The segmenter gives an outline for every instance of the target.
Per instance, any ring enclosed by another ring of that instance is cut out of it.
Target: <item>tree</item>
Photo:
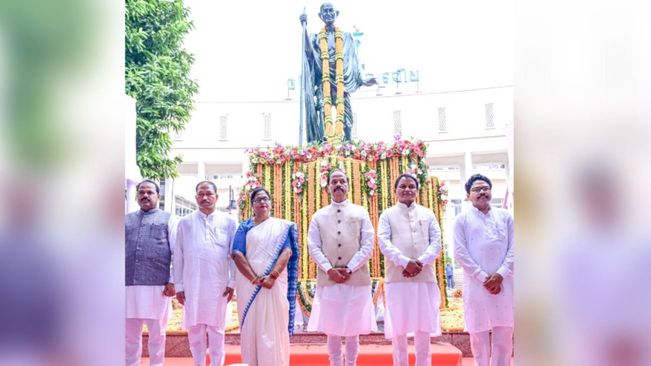
[[[172,146],[171,131],[182,131],[190,118],[190,112],[193,108],[192,96],[198,91],[197,83],[189,78],[190,69],[194,59],[192,55],[182,48],[183,38],[194,27],[189,18],[189,9],[183,6],[182,0],[126,0],[126,26],[125,83],[126,93],[136,99],[137,120],[136,127],[137,162],[143,176],[154,179],[163,179],[177,176],[176,166],[182,161],[180,156],[171,157],[169,153]]]

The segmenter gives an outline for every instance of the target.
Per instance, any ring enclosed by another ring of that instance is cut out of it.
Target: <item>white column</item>
[[[464,155],[464,168],[463,172],[464,172],[462,180],[462,184],[466,184],[465,183],[473,173],[472,155],[471,152],[465,152]]]
[[[206,180],[206,165],[204,161],[201,161],[197,163],[198,170],[197,174],[197,178],[199,182],[200,181]]]
[[[509,202],[514,203],[514,195],[515,191],[514,178],[514,135],[513,126],[512,122],[506,124],[507,150],[508,148],[507,158],[508,160],[506,165],[507,171],[507,185],[509,192],[509,196],[508,198]]]
[[[472,156],[471,152],[465,152],[464,155],[464,162],[463,177],[461,182],[462,190],[465,198],[466,191],[465,193],[465,184],[466,182],[474,172],[472,161]],[[469,201],[465,201],[465,206],[464,210],[468,208],[470,204]]]
[[[175,213],[174,185],[174,180],[171,178],[167,178],[165,181],[165,204],[163,208],[164,211]]]
[[[136,200],[136,188],[137,182],[127,179],[125,183],[126,195],[125,209],[125,213],[128,213],[137,210],[139,207]]]

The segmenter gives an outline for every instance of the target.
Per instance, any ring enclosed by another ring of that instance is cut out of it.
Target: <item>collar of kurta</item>
[[[481,216],[482,217],[487,217],[491,215],[492,211],[492,207],[490,205],[488,212],[485,214],[473,205],[472,207],[471,205],[471,211],[475,212],[476,214]]]
[[[212,214],[207,215],[199,210],[196,211],[199,217],[204,219],[206,220],[210,220],[215,216],[217,211],[216,210],[211,213]]]
[[[335,207],[344,207],[348,206],[349,202],[347,199],[345,201],[339,202],[331,201],[331,205]]]
[[[158,208],[153,208],[148,211],[143,211],[145,210],[140,209],[140,214],[143,215],[148,215],[153,214],[161,210]]]
[[[402,210],[406,210],[410,211],[415,209],[416,205],[417,205],[415,201],[413,202],[412,202],[410,206],[407,206],[406,204],[399,202],[398,201],[397,207]]]

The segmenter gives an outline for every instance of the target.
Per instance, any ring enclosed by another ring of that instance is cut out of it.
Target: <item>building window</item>
[[[438,129],[440,133],[448,132],[447,131],[446,111],[445,107],[439,107],[438,110]]]
[[[222,141],[227,141],[227,130],[228,114],[219,117],[219,140]]]
[[[175,215],[182,217],[192,213],[192,212],[196,211],[197,207],[196,203],[192,202],[191,201],[179,196],[175,196]]]
[[[158,206],[155,208],[165,208],[166,194],[166,182],[167,181],[163,180],[159,182],[159,199]]]
[[[494,117],[493,103],[486,103],[485,106],[485,113],[486,129],[491,129],[495,128]]]
[[[358,124],[357,113],[353,113],[351,133],[351,138],[352,140],[356,140],[358,137]]]
[[[503,202],[503,198],[493,198],[491,201],[491,206],[495,208],[502,208]]]
[[[268,113],[263,113],[263,140],[267,141],[271,140],[271,116],[270,112],[266,112]]]
[[[460,199],[453,199],[449,201],[448,205],[448,209],[450,209],[451,208],[454,213],[454,217],[458,216],[461,213],[462,209],[462,200]]]
[[[393,112],[394,132],[394,134],[398,135],[402,135],[401,113],[401,110],[397,110]]]

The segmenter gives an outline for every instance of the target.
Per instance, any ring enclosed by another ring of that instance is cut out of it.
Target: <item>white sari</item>
[[[289,303],[287,299],[288,281],[287,270],[283,270],[271,289],[262,288],[249,307],[246,317],[241,329],[241,339],[242,361],[251,366],[280,366],[289,365],[289,333],[288,329],[289,315]],[[255,273],[261,275],[274,258],[275,251],[291,223],[284,220],[271,217],[250,229],[246,235],[246,257]],[[236,279],[238,314],[241,323],[243,314],[252,295],[256,288],[246,277],[238,273]]]

